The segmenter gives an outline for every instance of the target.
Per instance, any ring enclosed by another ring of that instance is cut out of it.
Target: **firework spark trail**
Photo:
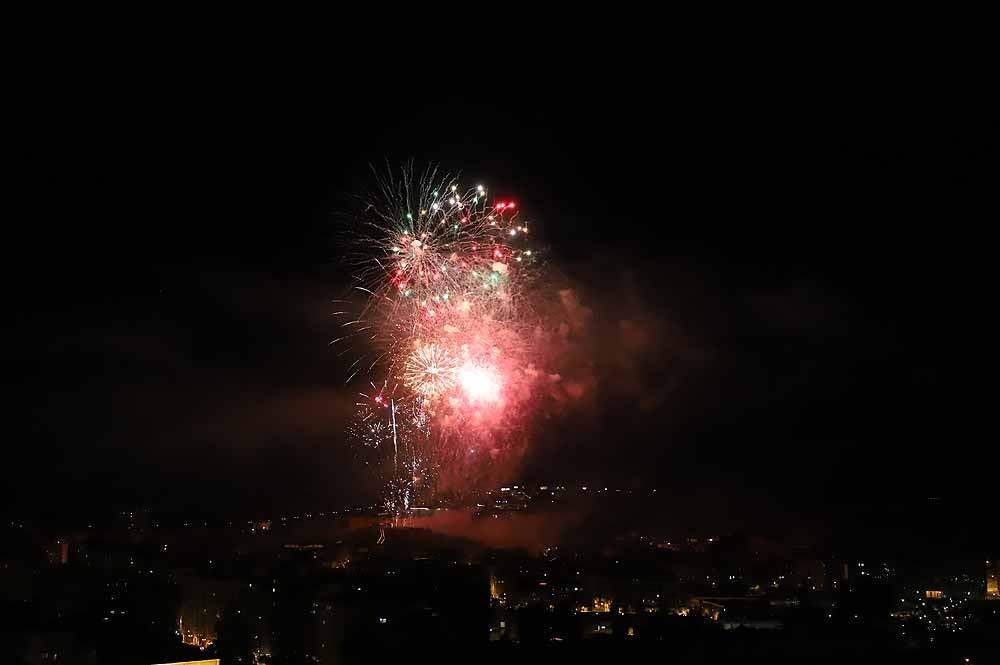
[[[337,315],[350,319],[341,325],[342,335],[330,343],[354,347],[354,340],[362,337],[366,350],[348,367],[348,383],[361,374],[381,376],[382,388],[359,404],[358,418],[350,433],[370,449],[381,449],[382,438],[391,432],[393,448],[387,505],[396,510],[410,506],[418,483],[428,488],[433,476],[478,461],[480,449],[495,457],[502,451],[504,441],[518,437],[528,419],[540,372],[539,321],[532,309],[537,272],[537,254],[525,244],[530,233],[529,224],[520,220],[515,201],[491,201],[484,186],[461,188],[457,179],[432,169],[416,177],[410,167],[397,174],[390,172],[377,180],[377,190],[351,228],[353,253],[348,257],[354,268],[354,289],[366,297],[355,312],[348,301],[337,301]]]

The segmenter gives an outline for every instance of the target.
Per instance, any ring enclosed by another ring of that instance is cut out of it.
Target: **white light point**
[[[466,364],[458,370],[458,381],[469,400],[474,402],[478,401],[493,402],[499,398],[500,384],[499,378],[493,369],[470,364]]]

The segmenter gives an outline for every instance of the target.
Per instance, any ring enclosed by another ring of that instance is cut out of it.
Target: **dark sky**
[[[523,79],[491,74],[474,87],[414,80],[394,86],[340,72],[181,71],[167,66],[108,74],[66,71],[27,93],[17,150],[18,194],[28,202],[7,224],[8,369],[13,377],[3,501],[12,514],[87,515],[134,502],[159,508],[270,514],[349,502],[359,486],[342,434],[351,399],[343,368],[325,343],[335,335],[328,302],[344,289],[337,222],[369,180],[368,163],[436,162],[516,198],[549,244],[551,265],[591,311],[599,390],[586,409],[540,430],[521,476],[669,487],[675,494],[824,519],[844,505],[940,495],[983,498],[987,439],[970,425],[983,402],[964,375],[986,356],[986,336],[974,322],[985,307],[989,225],[996,210],[997,129],[973,94],[926,81],[902,84],[875,75],[863,82],[816,71],[677,73],[662,68],[608,80],[583,74]]]

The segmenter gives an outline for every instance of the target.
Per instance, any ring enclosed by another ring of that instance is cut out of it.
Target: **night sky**
[[[741,506],[780,521],[789,515],[821,521],[854,508],[938,496],[974,505],[986,497],[989,438],[972,426],[985,401],[966,374],[986,357],[986,334],[973,322],[985,308],[989,225],[996,214],[997,130],[972,96],[927,87],[828,80],[817,74],[649,77],[600,82],[583,75],[528,82],[495,75],[477,89],[428,92],[426,86],[368,86],[336,74],[172,76],[167,67],[141,76],[67,77],[38,88],[19,127],[17,194],[28,203],[8,219],[6,236],[9,402],[3,505],[10,514],[52,518],[87,517],[129,505],[237,516],[330,508],[355,501],[362,487],[342,433],[353,401],[343,364],[326,344],[337,334],[330,303],[346,286],[338,224],[370,180],[369,163],[436,162],[517,201],[547,246],[551,269],[591,312],[588,344],[595,358],[596,398],[542,427],[518,478],[653,487],[718,506]]]

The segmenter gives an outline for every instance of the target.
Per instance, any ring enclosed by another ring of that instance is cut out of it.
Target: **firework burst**
[[[446,347],[436,344],[420,344],[406,359],[402,375],[403,383],[415,392],[429,398],[434,398],[448,391],[454,384],[454,379],[458,367],[455,359]]]
[[[382,456],[381,466],[389,469],[385,502],[399,510],[411,507],[418,489],[427,491],[443,465],[463,455],[486,449],[495,458],[512,430],[518,429],[532,400],[539,348],[535,341],[539,324],[532,310],[532,292],[537,276],[537,253],[528,246],[529,224],[521,220],[515,201],[491,199],[484,185],[463,188],[456,178],[431,170],[417,177],[409,167],[378,179],[376,194],[365,201],[363,213],[351,225],[355,291],[364,297],[358,306],[349,298],[335,314],[346,319],[336,340],[343,354],[358,354],[349,368],[348,383],[358,376],[378,376],[382,387],[364,393],[350,434],[366,448]]]

